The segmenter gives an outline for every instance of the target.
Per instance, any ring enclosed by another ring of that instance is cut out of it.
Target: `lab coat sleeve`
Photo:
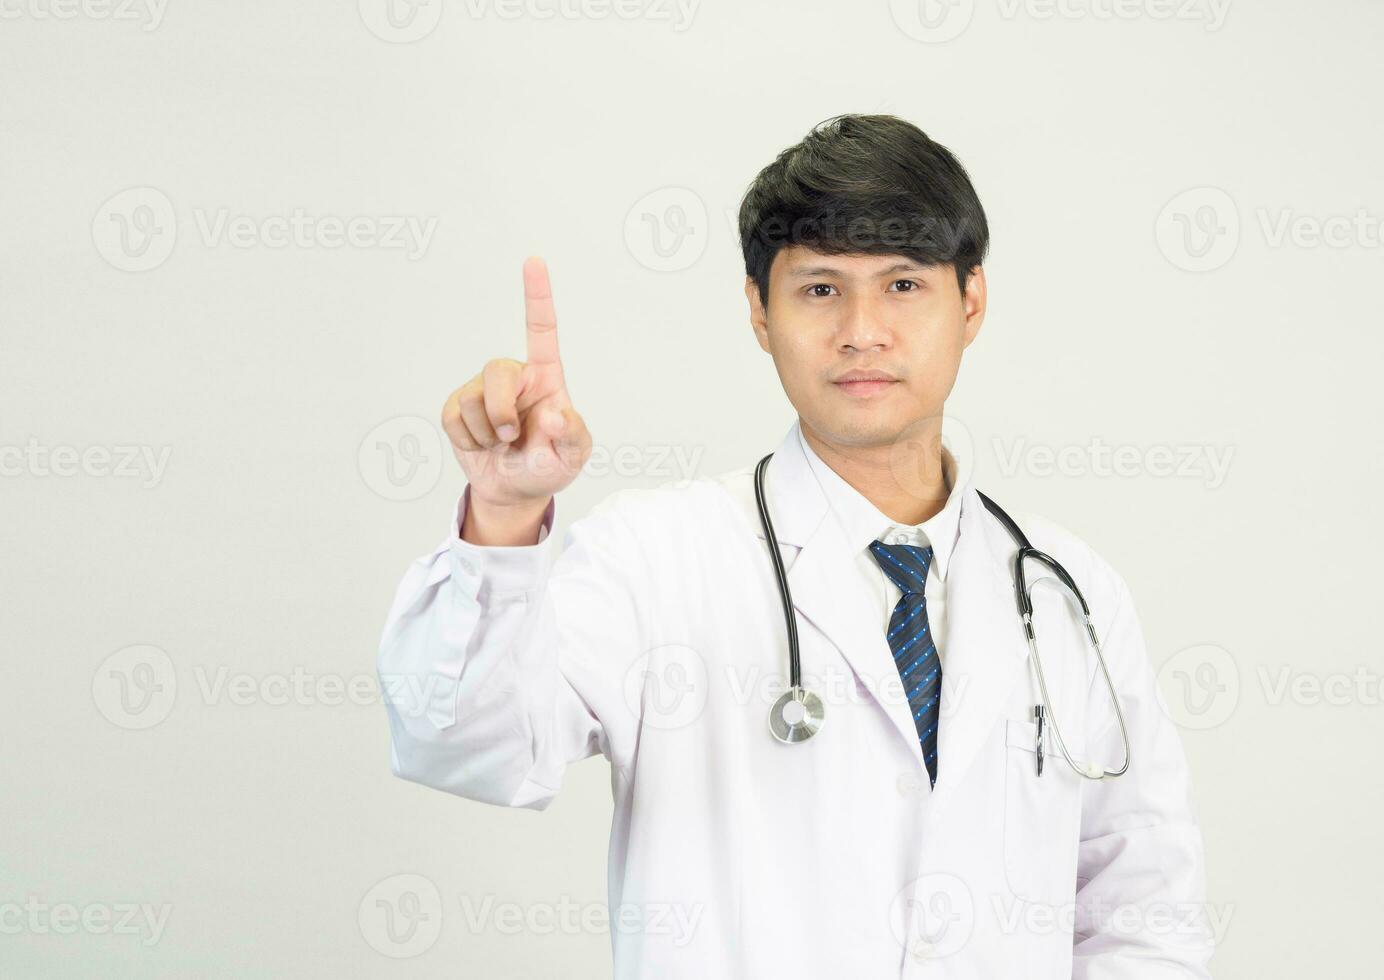
[[[1131,766],[1123,776],[1085,783],[1079,848],[1073,980],[1174,980],[1205,980],[1213,947],[1205,898],[1203,842],[1194,814],[1188,767],[1176,728],[1163,705],[1131,596],[1125,582],[1116,576],[1118,595],[1113,618],[1099,635],[1116,690],[1120,691],[1131,743]],[[1088,695],[1089,758],[1112,765],[1123,756],[1118,723],[1103,679],[1097,669]]]
[[[469,501],[469,485],[459,502],[448,538],[440,548],[412,563],[400,583],[381,640],[377,664],[385,696],[391,739],[391,768],[397,776],[468,798],[497,805],[545,809],[557,793],[567,764],[601,752],[619,764],[611,733],[629,731],[622,691],[623,673],[636,656],[639,630],[631,581],[640,574],[637,543],[617,504],[628,491],[617,491],[569,528],[560,555],[550,534],[530,546],[480,546],[460,539],[459,532]],[[543,528],[551,528],[556,502],[544,515]]]

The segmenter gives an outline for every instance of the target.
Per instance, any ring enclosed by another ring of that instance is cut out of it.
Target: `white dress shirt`
[[[874,539],[886,544],[904,544],[925,547],[931,544],[934,550],[925,585],[927,618],[940,661],[945,668],[944,654],[946,633],[946,570],[959,534],[961,500],[965,487],[956,479],[958,463],[946,447],[942,447],[942,469],[949,496],[942,510],[922,523],[915,525],[902,525],[892,521],[821,459],[802,436],[800,428],[798,436],[811,467],[835,515],[851,541],[857,545],[856,562],[860,575],[864,576],[879,597],[882,629],[886,631],[894,608],[903,593],[885,574],[868,548]]]

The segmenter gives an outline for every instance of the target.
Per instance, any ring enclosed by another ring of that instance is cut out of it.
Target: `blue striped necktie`
[[[876,540],[868,547],[885,574],[902,592],[889,621],[887,638],[911,709],[931,784],[935,785],[937,766],[937,741],[940,712],[941,672],[940,658],[929,627],[924,592],[928,569],[934,553],[932,546],[888,545]]]

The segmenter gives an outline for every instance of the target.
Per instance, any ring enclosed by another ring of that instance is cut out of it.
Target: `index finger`
[[[536,256],[531,256],[524,262],[523,271],[525,301],[527,361],[534,364],[547,365],[560,364],[556,327],[556,318],[548,272],[544,261]]]

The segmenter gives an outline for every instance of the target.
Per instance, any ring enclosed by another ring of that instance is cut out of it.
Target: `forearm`
[[[556,668],[555,661],[523,657],[524,645],[538,639],[541,594],[551,543],[492,548],[461,541],[455,530],[443,547],[413,564],[401,583],[381,641],[377,665],[386,697],[391,736],[391,765],[396,775],[462,796],[500,805],[510,804],[534,764],[535,740],[528,714],[549,709],[536,701],[553,686],[539,674]],[[455,527],[464,526],[468,510],[463,497]]]

